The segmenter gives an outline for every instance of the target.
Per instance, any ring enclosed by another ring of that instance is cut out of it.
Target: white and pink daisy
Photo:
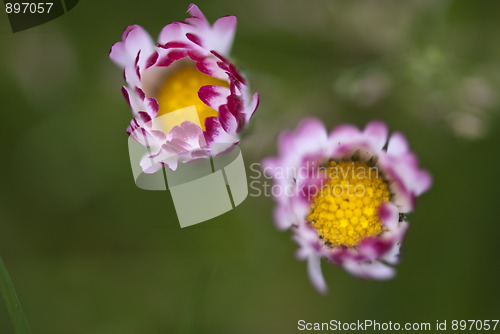
[[[362,131],[351,125],[338,126],[329,134],[321,122],[315,119],[307,119],[300,124],[295,132],[283,132],[278,139],[279,156],[265,159],[262,166],[265,174],[274,180],[273,194],[277,204],[273,215],[278,229],[292,229],[294,238],[299,246],[297,257],[308,261],[308,272],[311,282],[318,291],[324,293],[327,289],[321,270],[320,262],[323,257],[354,275],[370,279],[391,279],[396,272],[392,266],[399,261],[400,248],[408,226],[404,215],[414,210],[416,197],[430,188],[433,179],[427,171],[419,169],[417,156],[409,150],[408,142],[401,133],[393,133],[388,140],[388,128],[383,122],[371,122]]]
[[[123,69],[126,85],[121,89],[135,116],[127,130],[129,135],[143,145],[148,147],[150,153],[142,159],[141,165],[144,172],[152,174],[164,165],[175,171],[178,161],[184,162],[211,155],[216,155],[229,149],[239,142],[239,135],[249,122],[258,105],[259,98],[257,93],[251,94],[245,78],[241,73],[227,58],[232,46],[236,25],[236,16],[224,16],[211,25],[197,6],[191,3],[187,11],[191,16],[184,21],[173,22],[163,27],[156,44],[143,28],[137,25],[129,26],[124,32],[121,41],[111,47],[110,58]],[[179,113],[178,110],[187,110],[192,106],[196,107],[194,117],[192,112]]]

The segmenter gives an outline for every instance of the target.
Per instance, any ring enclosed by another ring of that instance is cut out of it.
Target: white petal
[[[322,273],[321,266],[321,260],[320,256],[316,255],[311,255],[308,259],[308,274],[311,282],[318,292],[325,294],[327,291],[327,287]]]

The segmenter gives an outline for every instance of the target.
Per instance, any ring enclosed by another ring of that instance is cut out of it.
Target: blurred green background
[[[250,197],[233,211],[196,226],[180,230],[169,193],[138,190],[134,184],[130,170],[125,129],[132,117],[119,89],[124,81],[120,69],[109,60],[108,52],[128,24],[141,24],[156,38],[162,27],[171,21],[185,19],[188,1],[83,1],[64,16],[36,28],[12,34],[5,14],[0,14],[0,84],[2,105],[0,215],[0,253],[9,268],[34,334],[103,333],[298,333],[297,320],[312,322],[371,320],[401,322],[431,322],[458,319],[498,319],[500,315],[499,221],[497,212],[499,195],[500,91],[500,1],[474,0],[342,1],[306,0],[201,1],[197,3],[211,22],[223,15],[235,14],[239,22],[232,56],[248,76],[253,90],[261,93],[261,104],[241,146],[247,167],[276,152],[275,139],[280,130],[293,128],[306,114],[320,117],[329,128],[346,121],[363,127],[370,119],[384,119],[392,130],[405,132],[423,167],[429,169],[436,180],[431,190],[419,199],[416,212],[409,216],[411,223],[397,277],[389,282],[364,281],[324,262],[322,267],[331,292],[324,297],[315,292],[308,281],[305,263],[294,259],[295,245],[288,232],[277,232],[271,218],[273,203],[268,197]],[[0,302],[0,334],[13,333],[5,307]]]

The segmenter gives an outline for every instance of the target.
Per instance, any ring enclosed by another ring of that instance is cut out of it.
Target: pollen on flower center
[[[213,116],[218,116],[218,112],[205,104],[198,98],[198,90],[205,85],[214,85],[228,87],[227,82],[207,75],[199,71],[194,67],[183,67],[168,76],[167,80],[164,85],[160,90],[157,96],[157,100],[159,104],[159,110],[158,117],[176,110],[194,105],[197,111],[202,129],[205,130],[205,118]]]
[[[355,246],[366,237],[375,237],[383,231],[383,227],[378,217],[377,211],[380,205],[389,200],[389,193],[387,185],[379,174],[377,167],[369,167],[365,162],[357,161],[343,161],[337,162],[333,161],[325,168],[329,179],[318,194],[313,199],[308,220],[325,243],[333,247],[343,245],[349,247]]]

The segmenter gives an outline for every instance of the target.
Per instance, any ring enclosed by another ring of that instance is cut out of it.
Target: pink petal
[[[386,255],[391,249],[394,243],[392,239],[374,238],[366,238],[359,244],[358,249],[359,254],[364,258],[368,260],[374,260],[379,259]]]
[[[391,136],[389,140],[387,149],[387,153],[393,156],[397,156],[405,153],[409,151],[409,146],[407,140],[404,135],[398,132],[396,132]]]
[[[199,46],[204,47],[202,38],[200,38],[200,36],[190,33],[186,33],[186,38],[190,41]]]
[[[158,40],[158,44],[165,44],[171,42],[181,42],[186,41],[185,34],[192,29],[190,25],[184,22],[175,21],[169,24],[164,27],[160,33]]]
[[[383,224],[385,226],[390,230],[394,229],[397,225],[399,221],[399,210],[393,203],[387,202],[382,204],[381,204],[378,209],[378,216],[381,221]]]
[[[321,269],[321,257],[316,255],[311,255],[308,259],[308,274],[312,284],[316,289],[316,290],[322,294],[324,294],[327,292],[327,288]]]
[[[276,226],[281,230],[285,230],[291,227],[293,223],[293,218],[290,214],[290,208],[286,206],[282,205],[278,205],[274,210],[274,221],[276,222]]]
[[[220,123],[222,127],[226,133],[231,134],[236,133],[238,128],[238,121],[234,115],[229,111],[226,105],[223,105],[219,110],[219,117]]]
[[[124,71],[125,81],[132,87],[140,87],[141,85],[141,80],[134,66],[127,66]]]
[[[414,188],[415,192],[417,196],[427,191],[431,186],[433,181],[431,175],[428,171],[424,170],[421,170],[417,172],[417,176],[415,181]]]
[[[158,59],[158,55],[159,56],[157,52],[155,52],[146,60],[145,69],[146,69],[154,65]]]
[[[192,17],[202,19],[203,21],[207,21],[204,15],[197,5],[196,5],[192,3],[188,6],[187,11]]]
[[[199,88],[198,95],[201,101],[205,103],[208,106],[215,110],[219,110],[220,106],[227,103],[227,98],[230,94],[229,88],[215,85],[206,85]]]
[[[387,141],[388,129],[385,123],[379,121],[375,121],[368,124],[365,128],[363,133],[368,139],[375,149],[380,150],[383,148]]]
[[[172,42],[168,42],[162,45],[163,44],[158,44],[158,48],[159,47],[163,49],[179,48],[183,49],[188,48],[191,46],[188,44],[183,42],[173,41]]]
[[[344,144],[352,142],[354,140],[358,139],[361,133],[357,127],[350,125],[340,125],[335,128],[329,135],[329,142],[335,146]]]
[[[322,122],[314,118],[309,118],[302,121],[295,132],[282,132],[278,139],[278,149],[281,156],[294,156],[294,161],[298,162],[304,154],[310,154],[316,152],[326,144],[327,136],[326,130]]]
[[[136,60],[136,58],[140,50],[145,57],[149,57],[155,47],[153,41],[147,32],[141,27],[137,25],[130,25],[124,32],[122,36],[122,41],[115,44],[112,48],[110,54],[111,59],[122,67],[132,66]]]
[[[213,35],[215,35],[214,42],[217,42],[211,45],[211,49],[216,50],[220,52],[225,55],[229,54],[232,46],[236,29],[237,22],[237,18],[234,16],[227,16],[220,18],[214,22],[213,27]]]
[[[140,161],[140,165],[144,173],[149,174],[153,174],[159,170],[160,170],[162,166],[160,162],[156,162],[148,156],[144,156]]]
[[[246,108],[245,113],[246,118],[246,122],[249,122],[250,119],[253,115],[258,107],[260,102],[260,98],[258,93],[255,93],[252,98],[252,101],[250,105]]]
[[[368,263],[361,263],[353,261],[347,261],[343,263],[343,267],[349,272],[354,275],[363,278],[372,279],[385,280],[393,278],[395,274],[395,272],[393,268],[381,263],[382,262],[375,261]]]
[[[228,76],[226,72],[219,67],[217,63],[213,59],[207,58],[205,58],[205,59],[196,63],[196,66],[199,71],[210,76],[223,80],[227,80]]]
[[[180,125],[174,127],[168,134],[167,139],[172,140],[174,139],[182,141],[189,145],[190,148],[195,148],[197,149],[201,147],[206,147],[206,145],[202,129],[197,125],[189,121],[185,121]]]
[[[112,61],[113,61],[122,67],[124,67],[132,63],[131,55],[128,54],[126,50],[124,42],[116,42],[111,48],[110,53],[109,55]]]

